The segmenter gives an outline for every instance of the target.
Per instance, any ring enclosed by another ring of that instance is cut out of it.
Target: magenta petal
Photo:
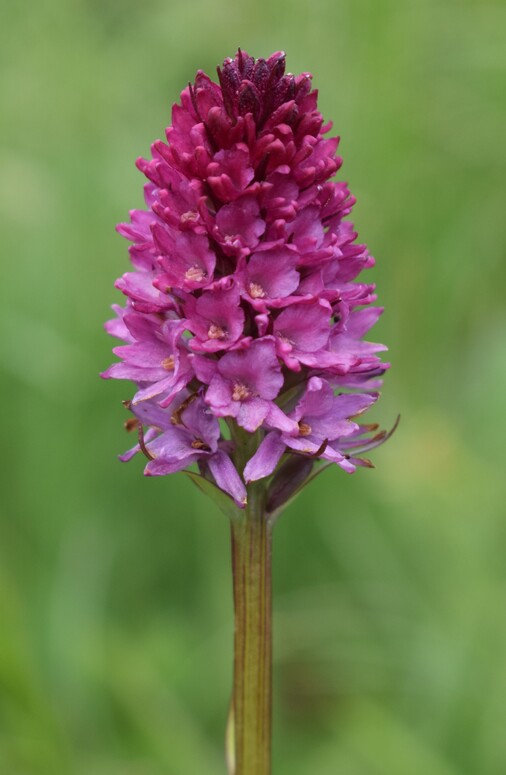
[[[161,458],[150,461],[147,465],[144,472],[148,476],[161,476],[179,472],[197,460],[199,456],[197,455],[193,455],[186,458]]]
[[[292,435],[298,433],[298,423],[286,415],[274,402],[270,402],[267,416],[266,417],[266,424],[270,427],[275,428],[286,434]]]
[[[220,450],[210,457],[207,462],[210,470],[215,480],[218,487],[231,496],[240,508],[244,508],[247,501],[246,492],[246,488],[230,458],[225,452]]]
[[[298,421],[304,423],[307,429],[307,440],[314,442],[318,446],[325,440],[332,440],[340,436],[347,436],[353,433],[357,426],[345,417],[343,419],[343,411],[340,404],[340,398],[335,396],[332,388],[327,381],[314,377],[309,380],[306,392],[297,405],[294,414]]]
[[[118,457],[121,462],[127,462],[132,459],[135,455],[141,451],[140,444],[136,444],[133,448],[129,449],[129,450]],[[147,442],[155,438],[157,434],[157,430],[151,427],[146,433],[144,437],[144,441]]]
[[[160,375],[161,369],[157,368],[150,368],[146,367],[141,369],[126,363],[114,363],[107,370],[101,373],[101,376],[106,379],[112,378],[117,379],[124,379],[139,383],[146,381],[151,381],[155,382],[160,379]]]
[[[216,374],[211,380],[209,387],[206,392],[206,402],[214,409],[228,407],[232,401],[232,388],[229,382],[223,379],[220,374]]]
[[[147,400],[136,404],[132,403],[130,408],[138,420],[144,425],[150,426],[161,431],[167,430],[171,427],[170,412],[161,408],[157,402]],[[150,431],[145,434],[145,441],[149,440],[148,435]]]
[[[254,395],[273,400],[278,394],[284,380],[276,354],[274,343],[270,337],[252,342],[247,350],[231,352],[224,355],[219,361],[218,368],[221,375],[233,384],[242,384]]]
[[[242,336],[245,316],[244,312],[239,305],[240,297],[238,289],[234,286],[226,290],[221,288],[204,291],[198,299],[190,297],[186,306],[185,313],[188,318],[188,327],[197,337],[189,343],[191,348],[203,352],[215,352],[229,348]]]
[[[252,398],[240,403],[238,412],[235,414],[238,424],[246,430],[253,433],[260,427],[268,415],[270,406],[268,401],[260,398]]]
[[[237,244],[242,247],[255,248],[265,229],[265,223],[260,216],[260,209],[256,197],[249,196],[241,198],[230,204],[223,206],[218,212],[216,218],[217,235],[224,246]]]
[[[337,450],[330,445],[328,446],[322,455],[322,458],[331,462],[335,462],[343,470],[348,473],[354,473],[356,469],[356,465],[349,459],[343,455]]]
[[[118,455],[118,459],[122,462],[129,462],[134,456],[140,452],[140,446],[141,445],[137,444],[128,450],[124,454]]]
[[[123,359],[132,366],[138,368],[157,368],[163,377],[165,371],[162,365],[163,360],[172,353],[164,343],[155,341],[148,341],[146,342],[136,342],[132,344],[118,346],[113,349],[114,354]]]
[[[204,287],[212,281],[216,260],[215,253],[210,249],[208,240],[206,236],[187,231],[174,233],[156,223],[153,227],[153,236],[156,244],[160,251],[159,265],[164,270],[168,283],[190,290],[193,290]]]
[[[352,313],[347,321],[346,330],[347,335],[359,339],[366,334],[369,329],[375,324],[383,312],[383,308],[379,307],[369,307]]]
[[[114,337],[127,342],[134,341],[125,323],[124,317],[128,311],[116,304],[111,306],[117,317],[108,321],[103,325],[108,334]]]
[[[298,419],[310,415],[318,416],[328,414],[331,410],[334,397],[334,393],[331,386],[325,381],[317,377],[311,377],[308,382],[305,394],[297,405],[295,415]]]
[[[192,355],[191,360],[192,366],[196,376],[201,382],[208,385],[216,374],[217,370],[217,362],[215,361],[200,355]]]
[[[181,414],[181,420],[184,425],[195,437],[206,444],[212,452],[216,451],[220,434],[220,429],[218,421],[201,397],[191,401],[188,406]]]
[[[116,281],[116,287],[121,290],[124,294],[131,298],[136,307],[147,313],[171,309],[174,307],[172,299],[168,296],[160,292],[153,284],[155,277],[155,272],[130,272],[124,274],[121,278]]]
[[[219,150],[215,155],[215,161],[207,168],[208,181],[213,191],[222,202],[229,202],[237,198],[252,180],[254,176],[254,171],[250,164],[250,158],[248,148],[244,146],[240,148]]]
[[[274,331],[277,336],[293,345],[294,348],[303,352],[314,352],[323,348],[327,344],[329,337],[331,312],[326,306],[319,302],[307,303],[293,304],[280,313],[274,324]]]
[[[299,282],[300,276],[295,267],[297,255],[292,251],[285,249],[274,249],[257,253],[250,257],[247,267],[245,284],[248,295],[254,299],[275,299],[287,297],[297,289]]]
[[[156,382],[153,382],[145,388],[142,388],[137,392],[132,400],[133,405],[152,399],[166,393],[167,390],[180,389],[178,383],[175,383],[173,374],[166,377]]]
[[[286,446],[283,442],[279,433],[275,431],[267,434],[253,456],[247,463],[244,470],[244,478],[247,483],[261,479],[268,476],[273,472],[282,456]]]
[[[154,441],[150,442],[147,448],[151,455],[156,459],[166,459],[185,460],[189,457],[195,454],[195,450],[191,448],[192,435],[187,429],[176,426],[172,426],[168,430],[157,437]]]
[[[334,414],[336,419],[344,419],[362,414],[367,409],[378,400],[378,393],[374,394],[343,394],[336,397]]]

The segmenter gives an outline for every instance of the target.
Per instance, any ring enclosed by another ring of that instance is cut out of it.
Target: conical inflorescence
[[[146,209],[130,211],[130,221],[117,230],[132,243],[129,250],[133,268],[115,283],[126,296],[126,307],[115,306],[116,318],[105,325],[109,333],[125,342],[113,350],[122,361],[111,366],[102,376],[135,381],[138,390],[127,404],[140,430],[139,444],[122,457],[125,461],[141,450],[147,457],[146,475],[165,475],[198,463],[201,474],[231,496],[239,507],[246,503],[246,483],[272,475],[281,461],[327,459],[349,472],[368,462],[360,454],[386,438],[371,425],[361,425],[356,419],[375,402],[385,368],[376,353],[387,348],[362,340],[383,311],[375,305],[375,285],[355,281],[359,274],[375,262],[346,219],[355,203],[345,183],[331,180],[342,164],[337,152],[338,138],[326,136],[332,126],[324,123],[308,73],[297,76],[285,73],[285,56],[281,51],[265,59],[255,59],[240,51],[218,69],[218,83],[200,71],[172,110],[172,124],[166,131],[166,140],[153,143],[151,159],[136,162],[148,180],[145,186]],[[238,464],[233,434],[226,432],[226,425],[257,434],[258,443],[246,465]]]

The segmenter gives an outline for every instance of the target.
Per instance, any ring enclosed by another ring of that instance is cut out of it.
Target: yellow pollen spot
[[[194,265],[187,270],[185,274],[185,279],[194,282],[200,282],[207,274],[198,266]]]
[[[211,324],[208,331],[208,339],[222,339],[226,337],[226,331],[218,325]]]
[[[235,383],[232,394],[232,400],[237,401],[244,400],[248,398],[252,395],[251,391],[242,383]]]
[[[312,429],[310,425],[306,423],[302,422],[301,422],[297,425],[299,425],[299,435],[304,437],[308,436],[312,433]]]
[[[187,211],[180,216],[180,220],[181,224],[194,222],[198,220],[198,213],[194,211]]]
[[[260,284],[252,281],[249,285],[249,293],[252,298],[264,298],[266,294],[263,288]]]
[[[172,371],[174,369],[175,363],[174,357],[172,355],[168,357],[163,359],[161,363],[162,368],[163,368],[168,371]]]

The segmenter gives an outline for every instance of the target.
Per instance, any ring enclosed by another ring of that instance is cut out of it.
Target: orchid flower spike
[[[137,166],[147,179],[144,190],[146,209],[130,211],[130,222],[118,225],[118,232],[130,242],[131,269],[115,283],[127,299],[124,307],[114,306],[116,317],[105,325],[108,332],[124,342],[113,351],[120,358],[102,376],[133,381],[137,391],[127,404],[141,428],[140,442],[121,458],[126,461],[139,451],[147,456],[146,475],[164,475],[198,466],[198,475],[230,497],[238,510],[246,505],[250,483],[265,480],[265,487],[279,487],[266,498],[278,505],[294,493],[281,474],[287,470],[299,489],[320,459],[350,472],[369,463],[360,453],[384,441],[387,435],[357,420],[377,399],[382,374],[388,367],[377,355],[386,347],[362,340],[381,314],[373,285],[355,279],[375,262],[347,219],[355,201],[345,183],[332,180],[343,160],[336,154],[339,138],[327,136],[332,124],[324,124],[308,72],[295,76],[286,72],[283,51],[257,60],[241,50],[219,68],[217,83],[200,70],[174,106],[166,139],[153,142],[151,160],[138,159]]]

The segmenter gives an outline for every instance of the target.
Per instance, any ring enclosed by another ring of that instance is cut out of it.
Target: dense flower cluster
[[[139,445],[122,457],[126,460],[141,449],[149,459],[145,472],[151,475],[167,474],[197,463],[202,472],[242,506],[246,498],[245,483],[272,475],[284,453],[328,459],[350,473],[365,462],[356,453],[382,441],[385,435],[367,436],[376,426],[363,426],[352,420],[376,401],[380,375],[386,370],[376,353],[387,348],[361,340],[383,311],[370,305],[375,299],[374,286],[353,281],[373,260],[364,245],[357,244],[352,224],[344,220],[355,202],[345,183],[330,181],[342,163],[336,152],[339,138],[326,138],[331,125],[324,125],[309,74],[286,75],[284,53],[257,60],[240,51],[218,68],[219,84],[200,71],[172,109],[172,124],[166,131],[167,142],[155,141],[151,159],[136,162],[149,181],[145,187],[146,210],[132,210],[130,223],[120,225],[117,231],[133,243],[129,249],[133,269],[115,283],[127,298],[126,308],[114,307],[117,318],[105,325],[109,333],[127,343],[113,349],[122,361],[111,366],[102,376],[135,381],[139,388],[128,405],[141,429]],[[237,426],[250,433],[258,431],[259,445],[243,470],[237,470],[233,434]],[[218,418],[225,418],[233,433],[224,435]]]

